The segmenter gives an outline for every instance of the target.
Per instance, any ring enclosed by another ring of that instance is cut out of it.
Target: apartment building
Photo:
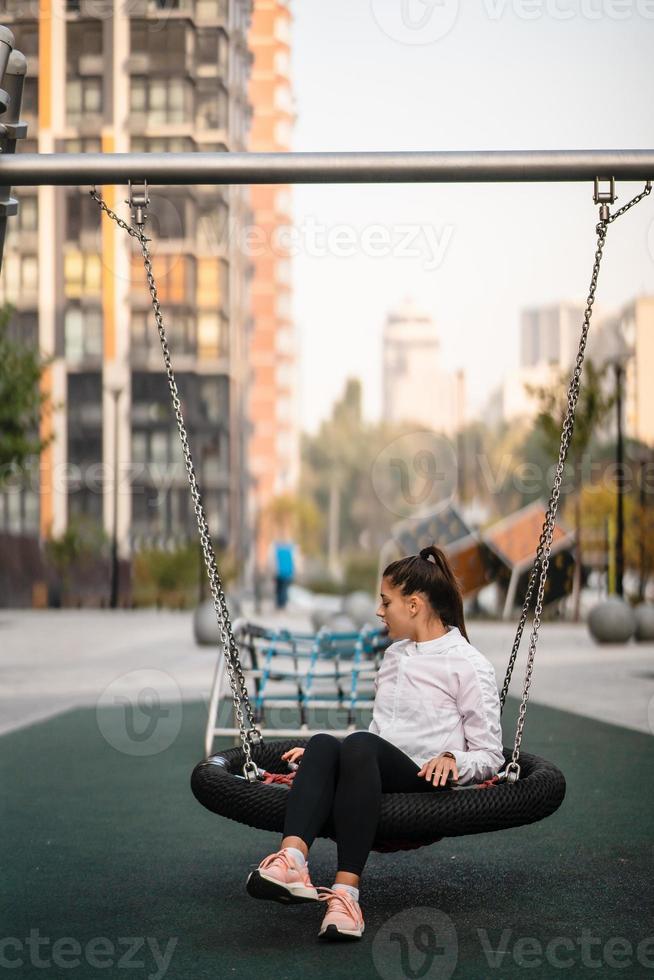
[[[295,492],[299,479],[298,349],[291,305],[291,261],[288,246],[288,232],[292,224],[290,187],[285,185],[258,185],[251,188],[252,217],[256,232],[251,288],[253,327],[250,350],[252,377],[250,405],[248,413],[252,426],[250,444],[253,483],[252,518],[257,528],[256,564],[263,569],[274,530],[266,519],[267,507],[276,496]],[[249,43],[253,58],[250,86],[250,102],[256,107],[251,130],[249,147],[252,152],[283,152],[291,149],[292,128],[295,118],[290,65],[292,13],[288,0],[255,0]]]
[[[16,307],[11,329],[51,358],[42,383],[55,409],[44,422],[44,435],[55,435],[21,494],[5,494],[0,502],[0,528],[57,537],[75,515],[86,515],[113,533],[114,457],[118,449],[117,529],[121,555],[145,544],[169,545],[195,534],[195,519],[165,377],[160,347],[139,245],[99,211],[87,188],[18,188],[20,212],[9,224],[0,297]],[[246,150],[252,115],[249,99],[251,0],[132,0],[107,4],[82,0],[42,0],[38,3],[6,2],[2,19],[29,60],[22,114],[30,129],[18,152],[174,152]],[[251,329],[249,287],[250,259],[239,245],[239,230],[251,221],[247,186],[151,186],[149,232],[158,288],[199,483],[213,539],[242,558],[252,545],[247,504],[250,487],[247,458],[248,346]],[[109,207],[128,220],[125,187],[98,188]]]

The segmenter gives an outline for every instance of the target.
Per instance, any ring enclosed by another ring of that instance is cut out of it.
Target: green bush
[[[363,590],[374,596],[378,590],[378,560],[376,555],[360,554],[347,559],[345,566],[345,577],[344,588],[347,593],[359,590]]]
[[[312,592],[321,594],[340,595],[345,595],[344,585],[328,577],[315,577],[301,581],[303,586]]]
[[[182,609],[195,607],[199,599],[200,572],[205,578],[203,585],[205,595],[209,596],[209,588],[199,543],[192,542],[172,550],[157,548],[144,549],[134,554],[132,564],[133,586],[132,593],[134,606],[152,606]],[[236,577],[237,571],[233,558],[228,554],[217,552],[216,559],[221,580],[225,586]]]
[[[52,538],[46,541],[45,546],[46,559],[55,570],[64,588],[69,588],[74,568],[81,570],[98,559],[107,557],[109,543],[101,525],[93,519],[80,515],[70,519],[66,530],[57,538]]]

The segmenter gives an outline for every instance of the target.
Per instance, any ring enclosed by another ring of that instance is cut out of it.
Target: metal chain
[[[261,744],[263,740],[261,733],[256,726],[241,666],[238,648],[233,634],[231,622],[222,583],[217,568],[215,555],[196,477],[185,425],[176,381],[153,273],[147,238],[143,230],[146,218],[143,213],[143,225],[136,228],[130,226],[110,209],[94,188],[89,193],[107,215],[140,244],[169,386],[170,393],[184,457],[204,559],[231,686],[235,717],[238,723],[245,760],[242,773],[251,783],[258,779],[257,767],[252,758],[251,749],[253,744]],[[248,723],[246,730],[241,704],[245,707]]]
[[[607,204],[600,207],[600,220],[596,227],[598,239],[591,280],[575,367],[567,393],[567,410],[563,425],[556,474],[534,562],[531,571],[526,594],[500,698],[500,705],[503,709],[529,608],[537,573],[540,566],[540,577],[525,675],[525,679],[511,761],[506,765],[505,778],[511,783],[519,778],[520,768],[518,761],[528,699],[550,555],[564,466],[574,427],[575,413],[580,387],[580,381],[587,338],[608,225],[636,204],[651,192],[651,182],[647,181],[645,188],[642,192],[614,213],[610,215]]]

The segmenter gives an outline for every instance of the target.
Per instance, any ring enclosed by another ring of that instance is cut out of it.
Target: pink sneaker
[[[318,893],[309,878],[308,863],[301,867],[297,866],[295,858],[284,848],[263,859],[256,870],[252,871],[247,878],[246,891],[255,898],[274,900],[285,904],[291,904],[318,901]]]
[[[348,892],[338,889],[318,887],[319,900],[328,902],[327,909],[317,938],[324,940],[344,941],[361,938],[365,927],[360,906]]]

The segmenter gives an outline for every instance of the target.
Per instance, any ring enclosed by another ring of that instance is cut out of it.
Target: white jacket
[[[437,639],[416,643],[408,639],[393,642],[386,650],[375,679],[375,697],[369,730],[397,746],[420,767],[429,759],[450,750],[455,757],[458,773],[458,785],[481,781],[491,777],[504,767],[504,761],[498,688],[492,663],[464,638],[457,627],[449,627],[448,633]]]

